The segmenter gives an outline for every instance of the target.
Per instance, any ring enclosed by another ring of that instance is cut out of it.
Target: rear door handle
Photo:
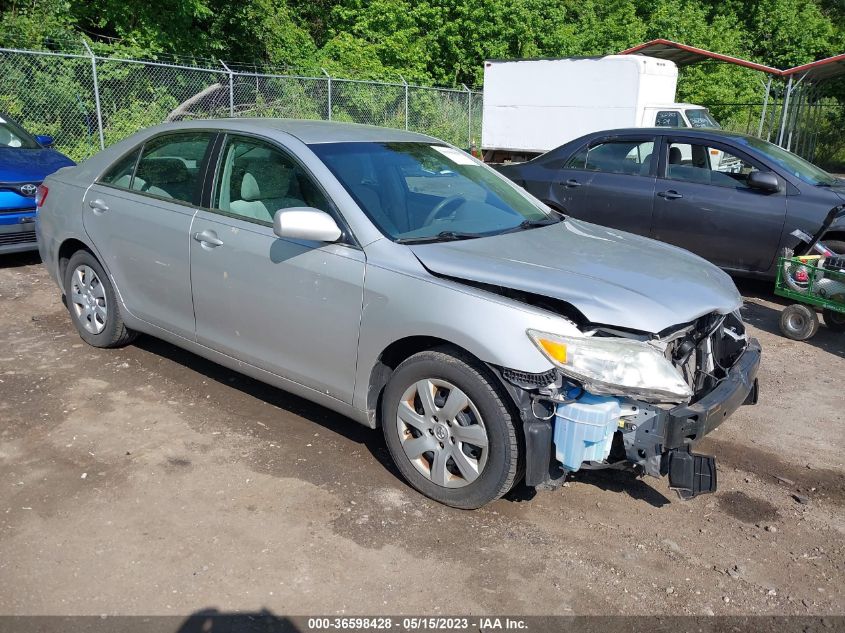
[[[205,230],[203,231],[194,233],[193,239],[204,245],[212,247],[223,246],[223,240],[218,239],[215,231]]]
[[[102,199],[97,198],[89,201],[89,207],[93,210],[95,214],[102,214],[110,209]]]
[[[667,190],[669,191],[658,192],[656,195],[665,199],[676,199],[683,198],[683,195],[673,190]]]
[[[580,182],[574,179],[568,179],[562,184],[568,188],[573,188],[581,186]]]

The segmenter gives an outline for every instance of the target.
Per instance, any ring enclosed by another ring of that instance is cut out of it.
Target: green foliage
[[[319,76],[323,67],[336,77],[401,81],[426,85],[481,86],[484,59],[600,55],[613,53],[658,36],[783,68],[804,63],[845,51],[845,2],[837,0],[499,0],[154,0],[0,0],[0,46],[80,49],[80,37],[85,37],[100,55],[167,60],[176,55],[209,66],[221,59]],[[105,114],[115,135],[142,123],[158,120],[184,99],[214,80],[206,76],[178,78],[175,84],[157,88],[154,74],[131,83],[116,66],[103,76],[103,91],[124,90],[108,102],[126,104]],[[704,104],[759,104],[763,97],[759,73],[719,63],[704,63],[683,69],[677,99]],[[69,104],[63,111],[75,113],[74,128],[90,126],[89,90],[72,89],[70,75],[63,70],[53,86],[49,77],[29,77],[34,94],[0,97],[0,106],[45,113],[39,129],[61,133],[61,125],[72,125],[46,106],[59,92],[82,93],[79,104]],[[285,113],[308,118],[325,116],[325,97],[316,86],[288,84],[269,93],[256,88],[251,101],[242,88],[244,108],[263,113]],[[355,96],[349,106],[335,105],[334,117],[404,126],[404,108],[389,91],[367,91],[349,86],[342,88]],[[434,119],[445,137],[457,138],[467,124],[466,113],[448,93],[427,99],[421,92],[407,123]],[[845,108],[845,81],[832,82],[825,88],[831,114],[824,122],[826,138],[835,139]],[[721,106],[713,111],[730,128],[746,130],[754,116],[749,107]],[[2,75],[9,86],[19,68]],[[480,106],[472,118],[476,128]]]
[[[394,78],[401,74],[410,81],[456,85],[481,85],[484,59],[545,56],[598,55],[612,53],[654,37],[663,37],[780,67],[809,62],[845,50],[845,4],[838,0],[723,0],[719,2],[696,0],[240,0],[33,0],[0,0],[0,40],[42,42],[86,34],[105,51],[115,51],[127,56],[171,55],[317,69],[322,65],[342,76]],[[692,72],[686,92],[715,97],[748,81],[723,71]]]

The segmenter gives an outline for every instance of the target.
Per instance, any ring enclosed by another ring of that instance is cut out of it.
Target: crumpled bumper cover
[[[742,405],[756,403],[758,386],[757,379],[761,356],[761,348],[757,339],[751,339],[725,379],[710,392],[693,404],[681,405],[662,411],[646,420],[634,430],[621,434],[625,455],[629,465],[637,465],[646,474],[659,477],[667,474],[667,457],[670,452],[688,452],[691,446],[722,423]],[[525,483],[529,486],[545,486],[556,480],[562,481],[562,473],[558,464],[551,459],[553,421],[534,419],[530,416],[523,415],[526,450],[526,470]],[[618,468],[622,463],[607,465]],[[711,481],[715,487],[715,473]]]
[[[718,426],[751,397],[756,403],[757,375],[761,358],[761,347],[757,339],[751,339],[746,348],[723,381],[709,393],[693,404],[678,406],[668,411],[663,445],[665,450],[684,447],[695,442]]]

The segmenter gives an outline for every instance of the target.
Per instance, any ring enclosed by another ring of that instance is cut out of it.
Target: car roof
[[[351,123],[319,120],[308,120],[277,118],[239,118],[195,119],[158,126],[157,131],[199,128],[210,128],[222,130],[252,131],[257,132],[280,131],[295,137],[306,144],[315,144],[345,142],[442,142],[427,135],[397,129]]]
[[[697,137],[750,138],[747,134],[712,128],[692,128],[670,127],[635,127],[633,128],[625,128],[600,131],[589,134],[581,138],[601,136],[624,135],[638,135],[647,134]]]

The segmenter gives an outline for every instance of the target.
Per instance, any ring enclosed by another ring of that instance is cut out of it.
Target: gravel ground
[[[368,614],[845,614],[845,409],[842,395],[845,372],[845,338],[822,328],[810,343],[794,343],[777,334],[778,305],[765,284],[742,282],[745,318],[763,345],[760,405],[743,408],[700,445],[719,459],[719,492],[680,502],[664,481],[617,472],[580,473],[560,491],[534,494],[523,487],[478,512],[456,511],[426,500],[398,479],[379,435],[327,410],[234,373],[147,336],[121,350],[97,350],[83,344],[74,331],[56,289],[34,255],[0,257],[0,579],[0,614],[188,614],[207,607],[227,611],[267,609],[275,613]]]

